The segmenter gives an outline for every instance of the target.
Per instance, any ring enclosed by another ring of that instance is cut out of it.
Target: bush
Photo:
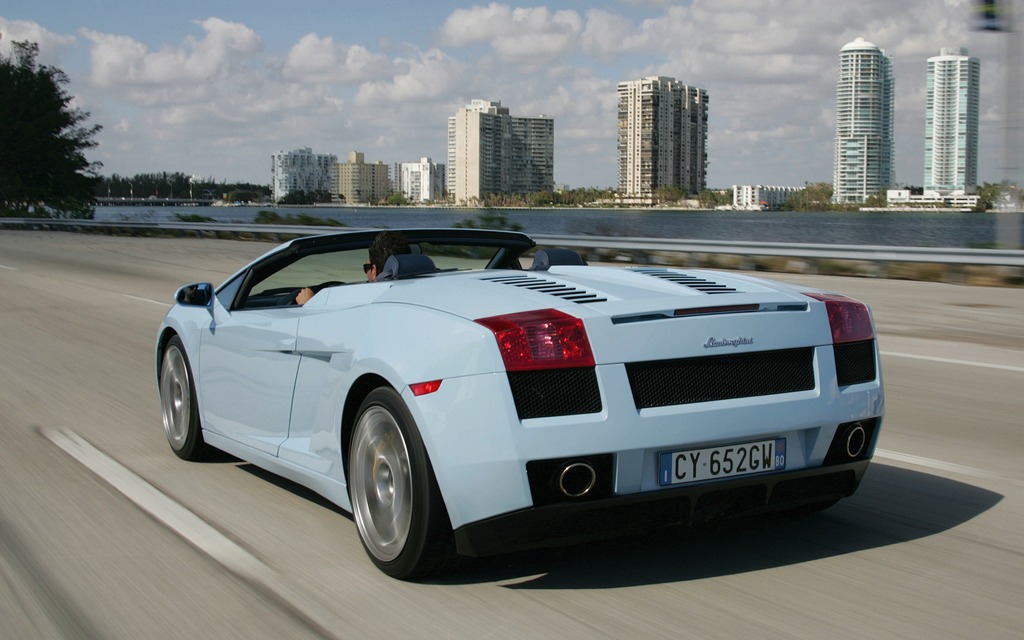
[[[302,213],[294,215],[290,214],[283,216],[275,212],[266,210],[262,210],[257,213],[255,220],[255,224],[264,224],[310,226],[321,226],[346,227],[344,223],[338,221],[321,218]]]

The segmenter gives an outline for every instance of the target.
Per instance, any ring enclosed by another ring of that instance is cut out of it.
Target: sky
[[[852,2],[809,0],[550,0],[544,3],[359,0],[179,0],[157,3],[134,0],[36,0],[0,7],[0,52],[9,53],[12,41],[38,42],[40,63],[58,67],[67,73],[74,106],[91,114],[88,123],[103,126],[88,157],[102,163],[101,175],[176,172],[228,182],[271,183],[271,154],[307,147],[345,159],[350,151],[362,151],[367,162],[414,162],[425,156],[446,163],[447,118],[475,98],[501,102],[515,116],[545,115],[555,119],[555,182],[575,188],[616,186],[617,83],[662,74],[707,90],[709,96],[708,187],[723,188],[736,184],[795,186],[832,180],[835,87],[840,48],[862,36],[892,56],[896,90],[896,181],[906,186],[923,184],[926,60],[945,47],[965,47],[982,62],[980,181],[996,182],[1003,178],[1005,34],[975,31],[971,0],[859,0]]]

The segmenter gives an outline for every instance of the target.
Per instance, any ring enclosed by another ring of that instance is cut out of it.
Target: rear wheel
[[[182,459],[195,461],[207,458],[212,450],[203,439],[192,373],[182,342],[178,336],[174,336],[168,343],[163,354],[159,380],[159,387],[163,424],[168,441],[175,454]]]
[[[349,450],[349,489],[354,519],[363,545],[374,564],[387,575],[400,579],[421,577],[439,570],[452,557],[451,526],[421,438],[410,413],[399,395],[391,388],[378,388],[370,393],[360,406]]]

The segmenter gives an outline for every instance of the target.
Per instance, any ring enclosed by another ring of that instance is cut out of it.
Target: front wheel
[[[425,576],[442,568],[453,554],[450,522],[421,438],[410,413],[399,395],[393,389],[381,387],[371,392],[360,406],[349,449],[349,490],[355,522],[363,545],[369,557],[381,571],[396,579],[408,579]]]
[[[164,351],[160,370],[159,387],[163,424],[168,441],[175,454],[182,459],[193,461],[206,459],[212,450],[203,439],[192,373],[182,342],[178,336],[174,336],[169,341]]]

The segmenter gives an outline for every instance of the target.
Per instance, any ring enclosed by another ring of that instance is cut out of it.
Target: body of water
[[[996,243],[996,214],[948,212],[755,212],[610,209],[496,209],[486,210],[398,207],[289,207],[274,209],[280,216],[304,214],[341,222],[350,227],[425,228],[448,227],[483,213],[503,213],[510,223],[519,224],[526,233],[541,235],[596,235],[732,241],[754,241],[795,243],[986,248]],[[258,212],[269,207],[97,207],[95,219],[99,221],[175,221],[177,214],[206,216],[220,222],[253,223]]]

